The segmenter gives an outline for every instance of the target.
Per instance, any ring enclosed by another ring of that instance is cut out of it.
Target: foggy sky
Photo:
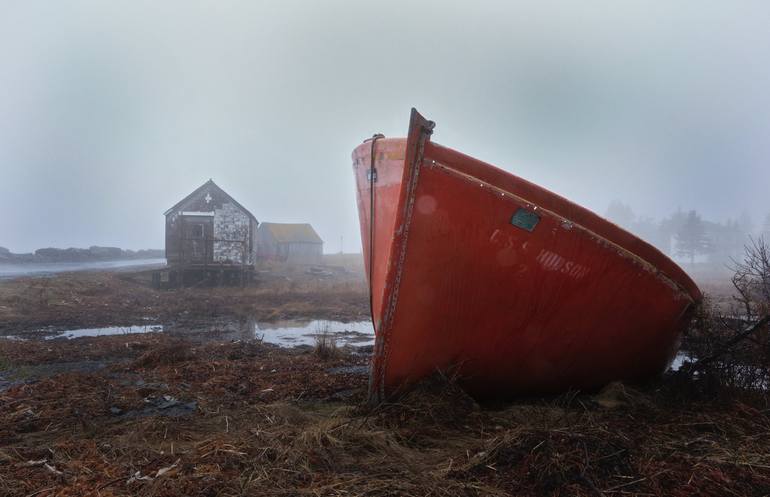
[[[611,200],[622,199],[640,216],[662,217],[679,208],[700,210],[705,218],[722,221],[748,210],[758,224],[770,210],[770,133],[770,5],[765,2],[484,2],[242,1],[0,2],[0,245],[19,253],[47,246],[109,245],[130,248],[163,248],[163,212],[210,177],[263,221],[312,223],[326,243],[326,252],[339,251],[342,235],[346,252],[361,250],[350,157],[351,150],[372,133],[404,136],[412,105],[437,124],[433,140],[532,180],[602,214]]]

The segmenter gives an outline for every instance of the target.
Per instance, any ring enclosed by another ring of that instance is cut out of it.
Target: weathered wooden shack
[[[161,286],[170,286],[204,282],[219,283],[243,282],[252,275],[256,258],[256,237],[258,222],[254,215],[213,182],[209,180],[166,211],[165,244],[166,257],[169,267],[157,276],[157,283]]]
[[[296,264],[321,264],[323,255],[323,241],[310,224],[304,223],[292,224],[263,222],[257,230],[257,255],[260,260],[271,260]]]

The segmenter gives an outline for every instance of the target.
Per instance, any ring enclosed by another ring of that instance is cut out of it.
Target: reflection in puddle
[[[283,346],[314,345],[316,337],[325,334],[332,336],[339,346],[349,345],[354,346],[374,345],[374,331],[370,321],[364,321],[345,323],[337,321],[330,321],[318,320],[306,321],[290,320],[292,321],[260,322],[254,322],[254,331],[256,338],[260,338],[265,342]]]
[[[88,328],[63,331],[54,335],[45,337],[46,340],[63,338],[70,339],[85,337],[93,337],[110,335],[133,334],[141,333],[162,332],[164,328],[162,325],[139,325],[135,326],[106,327],[100,328]]]
[[[288,320],[269,322],[259,322],[253,319],[245,319],[238,321],[215,321],[207,323],[166,325],[143,325],[77,329],[60,331],[47,331],[45,339],[72,339],[86,337],[162,332],[177,334],[195,334],[197,338],[223,340],[259,340],[284,347],[291,347],[305,345],[315,346],[316,337],[326,334],[332,336],[336,341],[338,346],[365,346],[374,344],[374,331],[370,321],[345,322],[321,320]],[[31,333],[29,336],[5,336],[6,339],[19,339],[34,338]],[[38,333],[45,332],[41,329]]]

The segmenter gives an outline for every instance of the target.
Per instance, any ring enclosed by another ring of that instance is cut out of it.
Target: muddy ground
[[[434,378],[398,401],[373,408],[365,405],[367,356],[346,350],[322,359],[311,349],[284,349],[256,342],[191,341],[160,333],[39,342],[5,340],[0,343],[4,389],[0,395],[0,496],[84,496],[399,495],[662,495],[768,495],[770,488],[770,416],[753,402],[682,395],[673,379],[635,388],[614,384],[598,395],[576,394],[479,406],[448,379]]]
[[[320,275],[308,273],[304,268],[271,268],[258,272],[255,282],[245,287],[189,288],[170,290],[158,290],[151,287],[151,272],[74,272],[45,277],[25,277],[0,282],[0,335],[9,335],[46,328],[87,328],[107,326],[128,326],[146,323],[171,323],[183,325],[220,318],[251,318],[264,321],[299,318],[351,321],[367,319],[369,314],[367,289],[361,272],[340,267]]]
[[[51,325],[76,327],[133,324],[139,319],[190,322],[221,315],[258,316],[262,319],[296,317],[353,320],[367,317],[369,301],[360,274],[343,272],[333,277],[272,272],[253,287],[157,291],[149,287],[143,274],[81,273],[0,283],[0,328],[5,334],[28,336],[31,340],[0,339],[0,496],[207,496],[278,495],[347,496],[604,495],[713,496],[770,494],[770,412],[764,398],[719,391],[672,374],[646,385],[611,385],[599,394],[571,392],[560,396],[478,405],[450,380],[437,375],[395,401],[375,407],[365,405],[367,349],[347,348],[321,354],[312,347],[288,349],[255,341],[231,341],[219,335],[153,333],[42,341],[28,331]]]

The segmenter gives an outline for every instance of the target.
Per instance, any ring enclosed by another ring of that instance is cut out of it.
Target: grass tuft
[[[332,360],[340,358],[342,354],[340,349],[337,344],[336,339],[330,331],[328,323],[322,323],[316,331],[315,336],[315,341],[314,354],[322,360]]]

